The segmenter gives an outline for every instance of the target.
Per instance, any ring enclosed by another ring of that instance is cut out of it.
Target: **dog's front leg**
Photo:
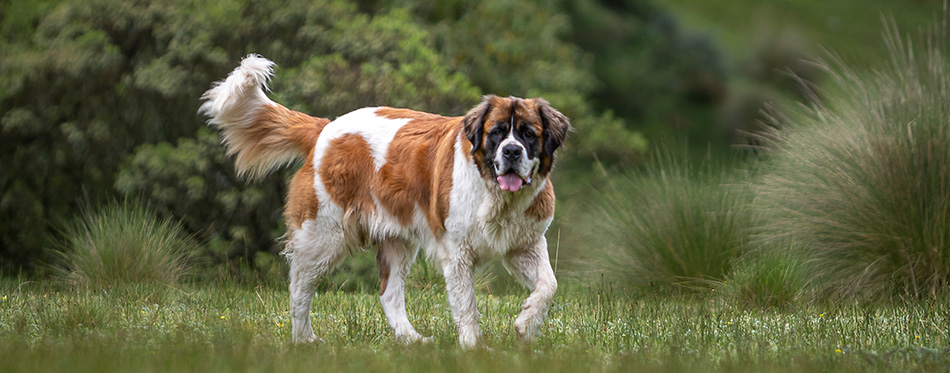
[[[461,249],[457,250],[443,250],[443,255],[441,259],[441,263],[446,284],[447,295],[459,336],[459,343],[464,348],[471,348],[476,347],[480,338],[480,329],[478,323],[478,314],[474,286],[473,260],[469,254],[470,250]]]
[[[542,236],[538,241],[522,249],[512,251],[506,257],[506,264],[510,272],[522,283],[532,291],[522,306],[522,310],[515,322],[515,328],[520,339],[527,342],[533,341],[545,319],[557,288],[557,282],[549,260],[546,241]]]

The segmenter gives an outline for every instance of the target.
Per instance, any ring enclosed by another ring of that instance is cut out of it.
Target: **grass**
[[[808,110],[785,119],[786,127],[777,132],[769,157],[768,171],[758,190],[759,208],[770,216],[762,238],[783,245],[790,239],[810,264],[814,286],[827,295],[859,298],[892,297],[915,299],[945,295],[950,287],[950,157],[950,67],[943,55],[947,49],[946,29],[937,30],[924,40],[904,37],[892,26],[885,41],[892,61],[889,66],[872,75],[854,73],[844,62],[834,61],[826,65],[842,94],[814,103]]]
[[[242,288],[228,284],[181,289],[177,292],[155,292],[148,287],[122,292],[59,289],[48,284],[3,282],[0,288],[0,369],[14,371],[278,371],[291,370],[352,371],[611,371],[636,369],[665,371],[834,370],[849,371],[931,369],[943,369],[950,363],[949,304],[932,304],[866,307],[843,305],[826,309],[804,304],[778,313],[744,308],[712,296],[702,298],[630,298],[608,285],[600,290],[568,285],[558,295],[540,339],[533,345],[525,346],[515,341],[511,324],[526,294],[478,295],[487,349],[460,351],[443,291],[420,288],[408,290],[409,316],[421,333],[435,337],[431,344],[403,346],[394,341],[375,294],[331,292],[317,295],[312,316],[317,334],[326,342],[299,346],[290,344],[290,326],[286,308],[287,291]]]
[[[673,157],[662,155],[645,172],[620,174],[612,178],[600,192],[591,194],[590,205],[577,222],[577,234],[584,235],[582,256],[575,259],[584,262],[583,267],[642,291],[673,291],[708,288],[725,279],[735,260],[747,250],[752,216],[748,206],[751,199],[748,183],[721,162],[706,160],[696,166],[687,161],[672,161]]]
[[[721,290],[723,295],[746,307],[771,308],[783,309],[807,299],[807,274],[805,264],[800,256],[794,254],[791,250],[769,249],[756,248],[742,256],[734,266],[727,280],[722,283]]]
[[[189,266],[188,259],[198,251],[198,244],[184,232],[184,228],[178,223],[167,218],[163,219],[156,217],[150,209],[132,202],[112,202],[95,209],[87,208],[63,229],[59,265],[55,271],[63,281],[76,285],[101,288],[136,283],[157,283],[174,286],[184,276],[188,274]]]

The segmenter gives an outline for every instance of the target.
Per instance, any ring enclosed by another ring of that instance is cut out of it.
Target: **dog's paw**
[[[399,335],[395,338],[400,342],[407,345],[409,344],[422,343],[429,343],[432,341],[432,337],[423,337],[420,333],[414,332],[411,334]]]
[[[533,325],[530,318],[521,316],[517,318],[514,325],[516,331],[518,340],[525,343],[529,343],[533,342],[538,328]]]
[[[293,342],[296,344],[320,343],[324,343],[324,340],[316,336],[311,332],[307,335],[293,338]]]

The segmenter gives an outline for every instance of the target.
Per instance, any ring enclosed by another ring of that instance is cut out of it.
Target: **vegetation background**
[[[197,113],[200,95],[250,53],[260,53],[279,65],[272,87],[274,99],[299,111],[332,118],[364,106],[389,105],[460,116],[484,94],[542,96],[570,117],[575,127],[557,165],[558,210],[547,238],[563,290],[539,356],[523,351],[508,360],[436,349],[460,364],[505,362],[567,368],[603,360],[596,370],[639,364],[661,369],[749,369],[748,361],[772,369],[908,369],[947,366],[947,307],[950,277],[950,73],[946,4],[933,0],[812,1],[700,0],[481,0],[245,1],[0,0],[0,293],[0,315],[0,356],[44,356],[49,346],[65,346],[79,357],[88,338],[106,345],[81,366],[96,371],[112,347],[135,355],[110,369],[181,352],[170,346],[228,346],[214,358],[236,364],[248,353],[230,349],[242,343],[269,357],[289,354],[302,358],[282,366],[264,357],[253,366],[298,369],[312,362],[277,342],[285,339],[285,263],[279,255],[282,205],[292,167],[253,184],[237,177],[216,136]],[[329,296],[317,302],[319,335],[342,347],[316,359],[341,369],[367,349],[392,358],[402,352],[388,343],[380,309],[371,309],[378,281],[371,247],[347,261],[320,286]],[[511,348],[504,336],[523,293],[497,268],[478,275],[479,300],[492,346]],[[410,276],[411,311],[429,334],[451,341],[438,270],[421,258]],[[123,350],[124,339],[146,339],[155,349]],[[198,353],[165,369],[197,365]],[[156,337],[141,331],[142,324],[160,331]],[[843,366],[835,357],[853,353]]]

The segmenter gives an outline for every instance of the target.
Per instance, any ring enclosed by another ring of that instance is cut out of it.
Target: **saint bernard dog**
[[[331,121],[288,109],[268,98],[264,91],[276,64],[258,55],[248,55],[224,81],[215,83],[204,95],[200,112],[209,117],[209,124],[218,128],[229,155],[234,155],[237,171],[253,180],[299,157],[307,159],[290,183],[284,214],[287,229],[285,254],[290,264],[290,309],[294,342],[315,341],[309,314],[317,283],[355,248],[375,247],[380,277],[380,302],[397,339],[406,342],[425,340],[409,322],[405,305],[405,278],[420,248],[441,268],[461,346],[477,346],[480,336],[473,278],[476,266],[494,258],[501,258],[509,272],[531,290],[514,324],[519,339],[531,341],[541,328],[557,287],[544,235],[554,215],[555,193],[550,179],[555,153],[571,128],[568,119],[542,99],[503,98],[489,95],[463,117],[447,117],[413,110],[384,107],[362,108]]]

